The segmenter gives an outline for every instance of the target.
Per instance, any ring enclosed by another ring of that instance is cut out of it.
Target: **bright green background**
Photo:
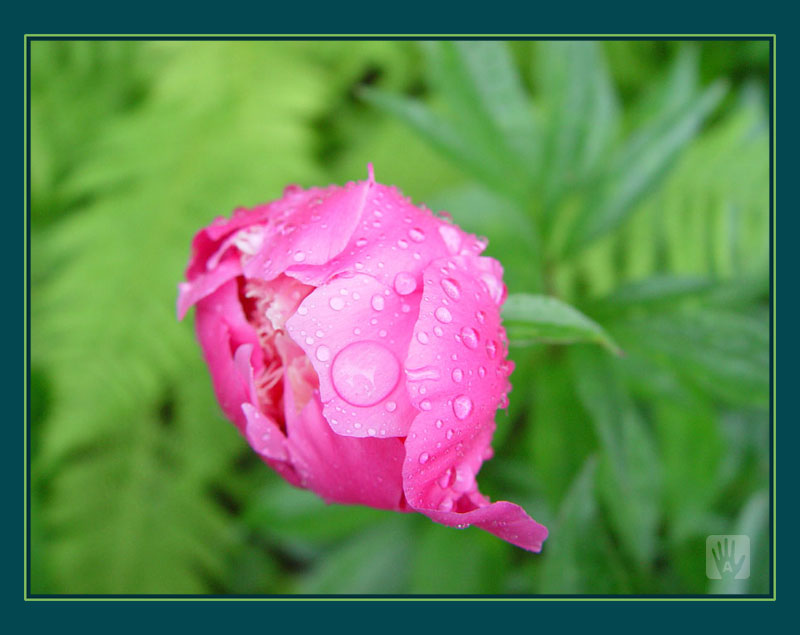
[[[33,593],[765,593],[768,589],[768,42],[518,42],[510,43],[310,42],[33,42],[31,46],[32,317],[31,404]],[[509,411],[497,414],[496,455],[480,472],[481,489],[493,498],[517,501],[552,532],[541,555],[529,554],[476,529],[460,531],[437,526],[422,516],[327,505],[309,493],[292,488],[265,467],[219,412],[189,319],[175,322],[174,299],[194,231],[235,207],[277,198],[285,184],[318,185],[364,178],[371,160],[379,181],[398,185],[418,203],[449,211],[460,225],[491,239],[487,253],[503,261],[510,292],[555,295],[600,323],[625,353],[619,357],[594,344],[565,345],[569,332],[544,335],[523,321],[509,323],[515,369]],[[712,584],[705,578],[705,536],[748,533],[753,550],[750,580]]]

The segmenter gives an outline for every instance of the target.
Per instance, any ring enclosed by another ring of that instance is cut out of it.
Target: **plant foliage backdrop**
[[[769,281],[768,42],[195,42],[33,41],[31,63],[31,586],[33,593],[511,593],[766,593],[768,588],[769,379],[768,338]],[[497,414],[496,457],[481,472],[485,493],[519,502],[552,531],[541,555],[532,555],[474,529],[456,532],[417,516],[325,504],[310,493],[291,488],[265,467],[221,415],[189,321],[177,324],[173,305],[193,232],[216,216],[277,197],[288,182],[309,186],[364,178],[370,160],[380,181],[397,184],[418,203],[449,211],[461,226],[491,239],[488,253],[502,260],[513,301],[506,314],[516,366],[510,408]],[[549,295],[571,304],[602,326],[624,352],[619,357],[594,344],[571,344],[570,328],[535,330],[525,318],[543,307],[531,296]],[[705,537],[710,534],[748,534],[752,545],[751,578],[732,582],[710,581],[705,576]]]

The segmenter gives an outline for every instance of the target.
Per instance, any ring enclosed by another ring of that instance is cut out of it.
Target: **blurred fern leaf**
[[[232,427],[222,423],[189,324],[177,324],[173,308],[192,233],[217,215],[276,196],[287,182],[315,178],[310,121],[326,103],[326,83],[319,67],[285,47],[207,42],[191,44],[129,44],[131,56],[145,55],[162,66],[150,96],[138,107],[117,118],[106,118],[89,148],[60,147],[54,138],[51,154],[66,153],[76,163],[62,187],[84,203],[75,213],[52,226],[33,247],[46,259],[46,275],[33,300],[37,335],[35,356],[51,371],[54,401],[42,437],[38,475],[53,477],[45,525],[50,538],[56,585],[61,591],[83,593],[202,592],[219,575],[231,537],[220,508],[209,495],[210,488],[242,444]],[[93,77],[74,90],[92,90]]]

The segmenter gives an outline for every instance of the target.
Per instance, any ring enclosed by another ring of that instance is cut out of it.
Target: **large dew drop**
[[[375,405],[392,392],[400,378],[400,366],[394,354],[382,344],[372,341],[354,342],[345,348],[335,357],[331,370],[331,377],[334,388],[341,398],[355,406],[365,407]]]

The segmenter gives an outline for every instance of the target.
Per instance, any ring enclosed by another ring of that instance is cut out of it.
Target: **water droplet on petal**
[[[435,423],[436,428],[440,430],[443,425],[443,421],[441,419],[437,419]]]
[[[362,247],[366,245],[368,241],[364,238],[360,238],[356,241],[355,245],[358,247]]]
[[[396,410],[397,406],[396,402],[392,401],[388,401],[385,405],[385,409],[389,412],[393,412]]]
[[[434,313],[435,317],[441,322],[446,324],[452,322],[452,315],[449,310],[445,307],[438,307]]]
[[[420,464],[425,464],[429,459],[429,454],[426,452],[424,452],[420,454],[418,459]]]
[[[308,308],[305,306],[301,306],[297,309],[297,313],[302,316],[302,315],[306,315],[308,312]]]
[[[424,331],[419,331],[416,336],[418,341],[422,344],[426,344],[429,342],[429,338],[428,334]]]
[[[403,239],[399,239],[397,242],[398,246],[403,249],[407,249],[409,242]]]
[[[373,428],[369,428],[368,431],[369,436],[375,436],[376,434],[376,430]]]
[[[494,340],[490,340],[486,346],[487,353],[490,359],[495,359],[497,352],[497,344]]]
[[[383,310],[385,305],[385,301],[383,296],[378,294],[372,295],[371,305],[374,310],[379,311]]]
[[[329,304],[332,309],[338,311],[345,307],[345,301],[341,296],[336,296],[329,299]]]
[[[427,380],[436,380],[440,379],[440,372],[436,367],[430,366],[425,366],[417,369],[410,369],[406,368],[405,371],[407,377],[409,381],[416,382]]]
[[[448,468],[440,478],[438,482],[439,486],[443,489],[450,487],[453,483],[453,472],[452,468]]]
[[[485,323],[485,319],[486,315],[484,311],[480,310],[479,309],[476,313],[476,317],[479,323],[481,324]]]
[[[386,397],[396,386],[400,376],[400,366],[394,354],[382,344],[372,341],[363,341],[350,344],[337,354],[331,368],[331,377],[334,388],[341,398],[353,405],[363,407],[374,405]]]
[[[493,301],[498,305],[502,303],[503,295],[503,284],[496,276],[488,272],[480,274],[480,279]]]
[[[416,280],[412,274],[405,272],[399,272],[395,278],[394,283],[394,288],[399,295],[407,295],[412,293],[416,290],[417,286]]]
[[[459,383],[463,380],[463,371],[459,368],[455,368],[452,372],[452,378],[454,382]]]
[[[299,263],[304,261],[306,257],[305,253],[301,251],[299,251],[295,253],[293,258],[295,262]]]
[[[443,225],[439,227],[439,232],[449,252],[454,255],[458,253],[461,245],[461,238],[460,231],[452,225]]]
[[[315,355],[318,360],[322,362],[325,362],[329,360],[331,356],[331,352],[329,348],[325,345],[320,345],[316,350]]]
[[[447,295],[449,297],[454,300],[459,300],[461,296],[460,284],[455,280],[451,278],[443,278],[440,283],[442,288]]]
[[[481,378],[485,377],[486,371],[485,367],[481,366],[478,370],[479,375]]]
[[[465,395],[459,395],[453,402],[453,409],[454,413],[459,420],[464,420],[471,414],[473,407],[472,399]]]
[[[444,332],[443,333],[443,329],[439,326],[435,325],[433,329],[434,333],[439,337],[442,337]]]
[[[448,429],[448,430],[446,433],[446,438],[449,440],[453,438],[454,434],[454,430],[452,429]]]
[[[479,339],[479,334],[474,328],[470,327],[464,327],[461,331],[461,336],[463,344],[468,348],[473,350],[477,348]]]
[[[420,409],[424,411],[430,411],[432,407],[432,405],[430,401],[426,399],[427,400],[423,400],[420,404]]]
[[[421,242],[425,240],[425,235],[424,231],[417,227],[413,227],[415,228],[410,229],[408,233],[410,238],[415,242]]]

